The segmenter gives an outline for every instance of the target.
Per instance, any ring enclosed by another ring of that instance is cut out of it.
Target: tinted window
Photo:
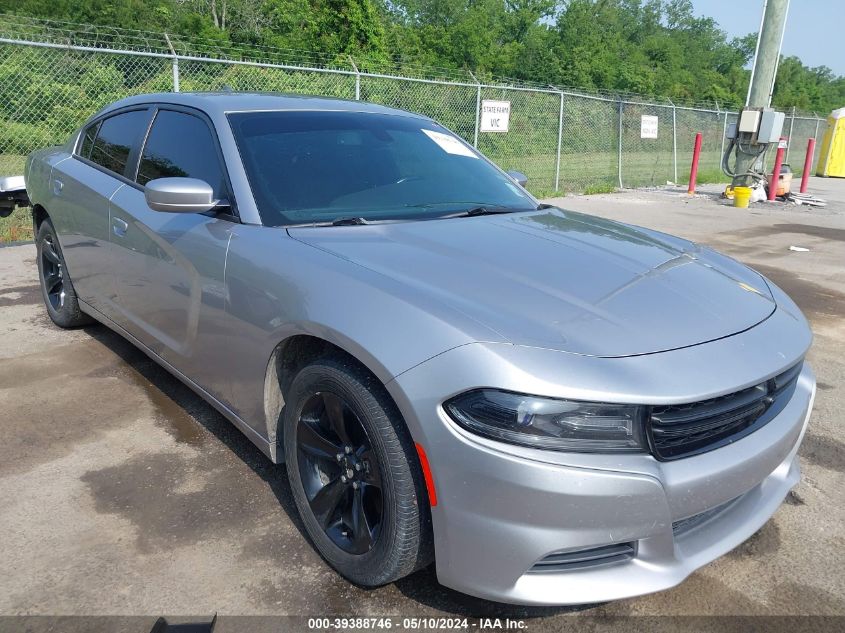
[[[83,134],[82,142],[79,151],[79,155],[86,158],[90,158],[91,151],[100,125],[100,120],[87,127]]]
[[[90,155],[90,160],[118,174],[124,174],[129,154],[133,146],[136,145],[144,131],[148,117],[148,112],[144,110],[139,110],[122,113],[106,119],[101,124]]]
[[[535,208],[536,203],[511,180],[442,126],[417,117],[351,112],[254,112],[229,115],[243,163],[264,224],[279,225],[329,221],[348,216],[363,217],[370,220],[391,219],[420,219],[462,211],[477,206],[526,210]]]
[[[151,180],[164,177],[189,177],[202,179],[212,186],[216,198],[226,198],[223,172],[218,157],[216,142],[207,124],[198,117],[176,111],[160,110],[156,116],[142,154],[137,181],[142,186]]]

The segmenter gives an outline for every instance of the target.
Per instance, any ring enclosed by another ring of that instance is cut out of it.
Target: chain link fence
[[[21,174],[26,155],[37,148],[62,143],[91,114],[114,100],[130,95],[150,92],[222,90],[287,92],[363,100],[421,113],[440,121],[503,168],[524,171],[535,193],[606,191],[618,187],[638,187],[687,182],[695,133],[702,132],[703,140],[699,173],[702,181],[722,180],[720,166],[726,127],[736,120],[736,112],[650,101],[633,97],[581,93],[554,88],[476,80],[469,72],[465,77],[403,67],[382,73],[375,64],[365,64],[367,71],[360,70],[353,59],[327,59],[300,51],[197,49],[165,35],[137,32],[80,32],[79,24],[61,27],[54,23],[4,16],[0,42],[0,176]],[[825,128],[825,119],[794,112],[787,113],[783,134],[792,138],[786,160],[802,166],[808,138],[820,140]],[[507,133],[480,131],[481,106],[487,100],[510,101],[510,121]],[[657,117],[657,138],[642,138],[643,117]],[[279,58],[294,59],[294,63],[279,63]]]

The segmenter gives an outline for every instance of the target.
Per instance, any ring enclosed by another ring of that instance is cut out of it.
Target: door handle
[[[113,218],[112,221],[113,228],[113,232],[116,236],[121,237],[125,236],[126,232],[128,228],[128,223],[123,220],[119,218]]]
[[[54,179],[53,182],[53,191],[55,195],[60,195],[64,185],[62,181],[58,179]]]

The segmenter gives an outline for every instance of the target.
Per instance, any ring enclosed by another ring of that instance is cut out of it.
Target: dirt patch
[[[778,236],[787,233],[807,236],[836,241],[845,241],[845,229],[798,223],[780,223],[770,225],[754,226],[741,229],[733,233],[733,243],[741,243],[749,238]]]
[[[263,486],[251,487],[243,477],[249,474],[234,472],[243,469],[226,464],[226,460],[204,459],[201,454],[192,457],[181,453],[163,453],[135,457],[117,466],[88,472],[81,479],[89,486],[97,512],[118,514],[132,522],[137,528],[137,547],[143,553],[193,544],[210,537],[241,530],[245,526],[253,526],[271,512],[283,512],[271,496],[261,494]]]
[[[123,362],[113,366],[94,368],[85,375],[89,378],[95,378],[107,375],[116,377],[132,389],[143,392],[155,410],[156,422],[179,442],[198,445],[202,443],[204,437],[203,426],[196,418],[210,419],[221,417],[215,410],[176,378],[164,370],[142,352],[120,337],[110,332],[105,332],[97,338]]]
[[[790,233],[799,234],[831,240],[845,242],[845,229],[793,223],[774,224],[769,233]]]
[[[845,472],[845,445],[840,441],[824,436],[808,433],[805,437],[798,453],[804,458],[810,462],[821,467],[841,473]]]
[[[0,365],[0,399],[7,423],[3,428],[0,446],[0,473],[19,472],[67,454],[77,443],[90,440],[96,435],[132,421],[145,412],[178,442],[200,447],[208,436],[207,428],[224,429],[226,433],[238,433],[216,410],[126,340],[101,325],[84,329],[92,338],[66,345],[52,346],[45,351],[4,360]]]
[[[84,373],[91,365],[115,370],[119,361],[90,343],[53,347],[43,352],[5,360],[0,365],[0,402],[4,415],[0,445],[0,473],[23,472],[37,465],[67,455],[78,442],[87,441],[98,434],[128,423],[144,410],[145,402],[142,394],[120,392],[117,381],[106,371],[102,377],[85,378]]]
[[[743,543],[729,553],[729,556],[734,558],[755,557],[764,557],[774,554],[779,548],[781,544],[780,531],[775,520],[770,520],[759,530]]]
[[[0,289],[0,307],[23,305],[34,305],[42,303],[41,289],[39,285],[22,285]]]

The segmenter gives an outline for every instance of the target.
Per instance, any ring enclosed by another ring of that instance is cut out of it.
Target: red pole
[[[702,134],[700,132],[696,134],[692,161],[689,180],[688,195],[694,194],[696,185],[697,174],[702,142]]]
[[[804,164],[800,188],[800,193],[806,193],[809,176],[811,171],[814,154],[815,142],[815,138],[809,138],[808,141],[807,151]]]
[[[785,150],[784,143],[780,142],[778,144],[773,171],[769,183],[768,200],[773,201],[775,200],[778,182],[784,154]],[[786,141],[785,137],[781,137],[780,141]]]

